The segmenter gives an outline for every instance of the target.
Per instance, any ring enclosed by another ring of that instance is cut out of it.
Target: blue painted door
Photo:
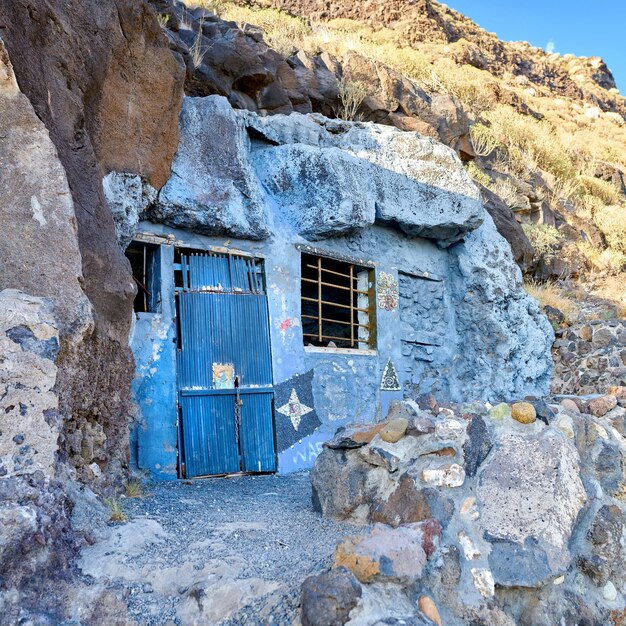
[[[246,472],[273,472],[276,468],[272,403],[273,396],[267,299],[260,265],[248,257],[212,254],[182,254],[179,269],[182,275],[182,286],[177,289],[179,325],[178,376],[179,404],[181,413],[180,434],[181,473],[187,477]]]

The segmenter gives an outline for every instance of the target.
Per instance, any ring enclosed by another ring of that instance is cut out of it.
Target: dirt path
[[[131,615],[141,624],[222,624],[230,626],[298,623],[297,608],[300,586],[305,577],[320,570],[328,561],[339,537],[359,531],[358,527],[325,519],[311,509],[311,490],[308,473],[285,476],[245,476],[223,479],[205,479],[191,482],[151,483],[146,487],[149,496],[125,501],[131,520],[126,524],[111,527],[106,536],[82,552],[80,566],[85,574],[112,587],[123,585],[128,589]]]

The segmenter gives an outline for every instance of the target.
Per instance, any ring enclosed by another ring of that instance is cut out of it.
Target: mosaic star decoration
[[[295,388],[292,388],[291,394],[288,402],[276,410],[290,419],[295,430],[298,430],[302,417],[313,411],[313,409],[301,403]]]

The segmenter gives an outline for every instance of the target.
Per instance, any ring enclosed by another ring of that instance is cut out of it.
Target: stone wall
[[[606,393],[610,386],[626,386],[626,320],[596,320],[558,330],[553,348],[554,368],[554,377],[552,383],[552,392],[556,394],[583,394]]]
[[[341,430],[324,447],[311,474],[314,505],[326,516],[377,525],[337,543],[332,569],[305,581],[302,590],[302,626],[322,626],[350,600],[350,605],[340,623],[352,625],[387,623],[523,626],[553,626],[557,624],[620,625],[626,612],[623,534],[626,529],[626,513],[624,502],[626,449],[624,423],[626,410],[612,402],[610,411],[581,412],[573,402],[568,407],[539,401],[496,405],[439,403],[432,397],[420,404],[411,401],[395,404],[386,420],[374,426],[352,424]],[[626,387],[614,390],[625,400]]]

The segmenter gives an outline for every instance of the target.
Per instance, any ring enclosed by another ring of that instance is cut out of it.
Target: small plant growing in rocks
[[[109,521],[119,523],[124,523],[128,521],[128,517],[123,508],[121,501],[116,497],[112,497],[110,498],[105,498],[103,501],[105,505],[109,508],[111,513],[110,516]]]
[[[361,119],[358,112],[361,105],[368,94],[368,89],[366,85],[359,81],[353,81],[341,79],[338,83],[340,105],[339,116],[341,119],[354,121]]]
[[[125,485],[125,494],[127,498],[137,498],[141,497],[145,495],[141,482],[137,480],[130,480]]]

